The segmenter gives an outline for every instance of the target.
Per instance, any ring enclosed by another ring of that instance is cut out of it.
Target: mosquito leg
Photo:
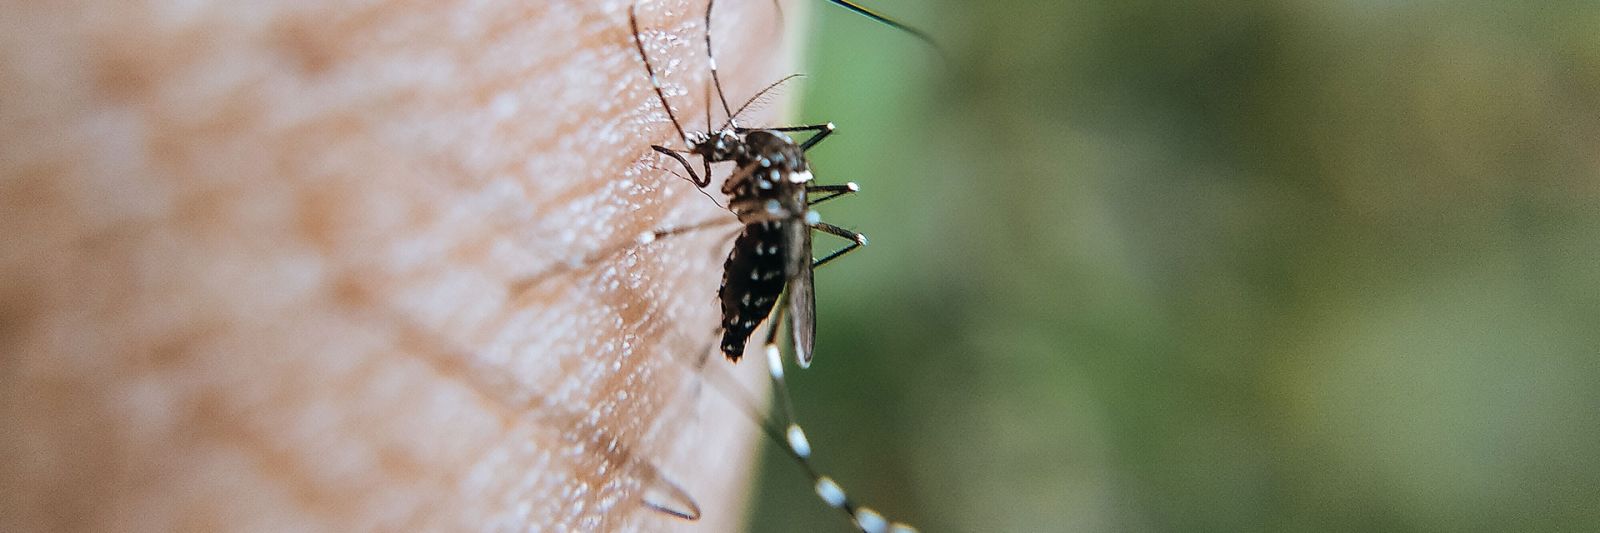
[[[809,199],[807,202],[808,207],[817,205],[832,199],[849,194],[855,193],[859,191],[859,187],[855,182],[851,182],[841,185],[816,185],[807,187],[806,194],[826,194],[828,195],[817,199]]]
[[[731,371],[731,366],[715,365],[703,366],[701,361],[709,354],[720,353],[707,344],[698,352],[703,356],[667,355],[667,359],[699,375],[719,393],[729,400],[763,432],[779,449],[799,466],[813,484],[815,492],[827,505],[842,510],[860,531],[875,533],[916,533],[916,529],[904,523],[890,522],[879,513],[850,499],[836,481],[822,473],[812,458],[812,449],[795,416],[795,410],[784,376],[784,368],[777,333],[782,326],[787,302],[780,301],[769,318],[769,327],[763,348],[768,364],[767,368],[776,405],[769,409],[760,408],[759,395],[742,384]],[[687,514],[680,510],[666,509],[650,500],[646,500],[652,510],[673,516]]]
[[[650,61],[642,41],[635,13],[635,6],[629,5],[629,21],[633,39],[641,59],[645,65],[649,80],[655,93],[673,125],[686,145],[690,144],[688,136],[683,129],[680,122],[676,118],[671,106],[667,100],[663,89],[657,76],[653,65]]]
[[[663,229],[655,230],[641,235],[635,240],[635,244],[640,245],[648,244],[657,240],[672,236],[679,235],[716,227],[733,224],[735,222],[720,218],[713,220],[709,220],[694,224]]]
[[[527,277],[512,284],[514,292],[521,292],[540,284],[556,275],[579,270],[599,263],[624,252],[666,238],[724,226],[738,225],[737,220],[731,220],[724,217],[692,224],[655,230],[640,234],[632,240],[585,257]]]
[[[704,19],[706,49],[709,69],[711,73],[712,82],[722,107],[731,124],[734,116],[722,90],[716,62],[713,51],[711,33],[712,8],[715,0],[708,0]],[[712,127],[708,120],[708,128]]]
[[[777,131],[787,132],[800,131],[811,131],[816,134],[800,144],[801,151],[807,151],[812,147],[833,133],[837,129],[833,123],[829,122],[824,124],[795,126],[774,128],[768,128]]]
[[[761,129],[786,132],[809,131],[817,132],[821,135],[829,134],[837,128],[830,121],[829,123],[805,125],[788,126],[767,128],[759,128]]]
[[[815,269],[867,244],[867,237],[863,234],[823,222],[812,224],[812,228],[853,242],[846,246],[833,252],[819,260],[813,261],[812,268]]]
[[[815,134],[799,145],[802,151],[808,150],[813,146],[831,134],[836,130],[836,126],[832,122],[821,124],[805,125],[765,128],[736,128],[735,132],[742,133],[758,129],[771,131],[788,132],[815,132]]]
[[[943,58],[945,54],[942,48],[929,35],[922,31],[875,12],[848,0],[827,0],[827,1],[875,21],[881,23],[908,34],[924,42]]]
[[[790,395],[783,377],[781,356],[774,361],[769,354],[768,359],[769,366],[775,363],[779,365],[777,371],[769,372],[774,390],[774,394],[777,398],[779,413],[784,424],[791,427],[798,425]],[[773,351],[778,350],[778,333],[782,328],[783,320],[788,304],[789,294],[781,295],[769,318],[769,325],[763,349]]]
[[[784,444],[785,452],[799,464],[813,482],[815,492],[823,502],[830,506],[844,511],[861,531],[875,533],[890,531],[898,533],[916,532],[915,528],[902,523],[891,523],[875,510],[858,504],[850,499],[839,484],[830,477],[821,473],[811,458],[812,451],[811,446],[795,415],[793,404],[784,376],[785,369],[778,341],[778,332],[782,325],[783,311],[787,306],[785,301],[780,301],[772,314],[764,348],[769,372],[781,419],[763,426],[770,437]],[[783,426],[781,433],[775,426],[779,424]]]
[[[867,237],[863,234],[820,221],[812,222],[808,221],[803,217],[787,214],[768,213],[763,211],[748,211],[742,217],[741,223],[748,225],[779,221],[808,224],[814,229],[842,238],[853,241],[844,247],[829,254],[821,259],[813,261],[811,268],[815,269],[867,244]],[[743,204],[735,203],[729,207],[737,213]]]

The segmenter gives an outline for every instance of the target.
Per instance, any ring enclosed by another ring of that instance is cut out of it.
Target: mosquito
[[[809,476],[819,497],[827,504],[844,512],[864,532],[915,531],[910,525],[889,522],[880,513],[852,501],[836,481],[820,473],[811,460],[811,446],[796,419],[784,379],[784,365],[777,332],[786,323],[796,364],[803,369],[812,363],[815,334],[814,270],[866,245],[865,235],[822,221],[814,206],[860,190],[855,183],[832,185],[816,184],[805,153],[835,131],[833,123],[761,128],[741,127],[734,119],[753,102],[794,76],[772,83],[735,110],[728,103],[717,72],[710,31],[714,0],[708,0],[705,13],[705,43],[712,88],[727,119],[719,127],[703,132],[686,132],[669,102],[642,40],[634,5],[628,9],[632,37],[655,94],[686,148],[679,150],[656,144],[650,148],[679,162],[695,186],[703,190],[712,183],[711,165],[732,162],[733,169],[720,188],[741,228],[726,259],[718,296],[721,308],[719,351],[730,361],[739,362],[755,329],[770,320],[763,349],[783,424],[760,417],[762,427]],[[817,260],[812,254],[814,230],[843,239],[848,243]],[[641,243],[720,225],[713,222],[652,231],[640,237]],[[688,156],[701,158],[701,170],[697,172]],[[790,133],[810,133],[803,141],[795,142]],[[707,102],[707,128],[711,128],[711,105]],[[847,7],[853,3],[829,0]]]

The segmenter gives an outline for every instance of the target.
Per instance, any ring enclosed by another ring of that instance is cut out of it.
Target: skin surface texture
[[[445,2],[8,2],[0,19],[0,401],[0,531],[378,530],[734,530],[741,520],[756,429],[741,411],[755,403],[745,391],[764,391],[760,365],[729,366],[712,348],[719,271],[733,225],[623,250],[648,230],[731,216],[670,171],[678,169],[647,146],[682,146],[652,93],[627,28],[627,2],[558,0]],[[685,128],[705,129],[702,3],[666,0],[640,6],[643,37]],[[718,63],[731,100],[740,100],[792,70],[771,3],[723,2],[715,15]],[[679,487],[705,514],[697,523],[674,519],[641,503],[647,498],[672,500]],[[773,124],[772,106],[747,116],[748,123]]]

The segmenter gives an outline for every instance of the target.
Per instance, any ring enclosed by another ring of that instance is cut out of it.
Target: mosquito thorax
[[[754,165],[762,169],[776,170],[785,173],[800,173],[808,170],[803,148],[799,146],[788,136],[781,132],[772,130],[749,130],[744,137],[744,156],[738,160],[741,166]]]
[[[736,160],[739,167],[746,170],[734,174],[723,186],[723,192],[734,198],[761,198],[780,197],[786,200],[785,204],[795,214],[801,213],[804,207],[803,197],[806,185],[812,178],[803,148],[782,132],[771,130],[749,130],[744,133],[742,153]],[[799,200],[795,199],[795,194],[800,194]]]

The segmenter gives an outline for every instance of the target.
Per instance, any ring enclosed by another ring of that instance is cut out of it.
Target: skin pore
[[[650,144],[682,145],[651,92],[627,27],[627,1],[542,1],[256,4],[146,2],[14,4],[0,22],[0,212],[0,411],[8,427],[0,441],[0,530],[419,530],[425,529],[734,530],[740,525],[757,429],[744,413],[765,379],[759,364],[731,367],[711,350],[716,288],[732,225],[626,249],[641,232],[728,215],[678,176]],[[644,40],[686,129],[705,128],[702,2],[667,0],[639,6]],[[794,70],[771,3],[722,1],[714,30],[721,78],[733,101]],[[674,519],[641,502],[682,506],[686,496],[704,514],[697,523]],[[747,123],[776,124],[771,106],[741,118]],[[786,22],[802,10],[793,2],[783,7]]]

